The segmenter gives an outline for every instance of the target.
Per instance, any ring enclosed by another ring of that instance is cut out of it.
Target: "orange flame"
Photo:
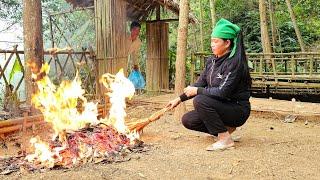
[[[54,166],[57,161],[59,162],[63,161],[59,154],[61,152],[67,148],[66,136],[65,132],[72,132],[83,128],[89,125],[95,125],[100,122],[97,118],[98,115],[97,104],[90,102],[88,102],[84,96],[84,91],[81,87],[81,82],[78,76],[72,81],[63,81],[59,87],[56,87],[50,80],[48,76],[43,76],[43,74],[48,74],[50,68],[48,64],[44,64],[39,72],[43,77],[36,82],[38,90],[32,97],[32,101],[36,107],[42,112],[45,120],[51,124],[55,133],[54,140],[59,134],[59,139],[62,143],[62,147],[58,147],[50,148],[47,144],[43,143],[39,138],[32,138],[30,142],[35,149],[34,154],[31,154],[26,157],[27,162],[39,163],[49,168]],[[126,114],[125,110],[126,106],[125,99],[133,97],[135,90],[133,85],[124,75],[123,70],[121,70],[115,75],[107,74],[103,75],[101,81],[110,91],[109,95],[111,104],[110,114],[108,118],[100,120],[105,124],[110,125],[119,132],[126,135],[131,141],[132,144],[135,139],[139,138],[138,133],[130,131],[125,124],[125,118]],[[93,154],[98,154],[101,152],[96,152],[90,147],[80,145],[78,154],[78,158],[72,159],[74,165],[82,158],[90,156]],[[37,75],[33,74],[33,79],[38,79]]]
[[[110,109],[109,116],[107,119],[103,119],[102,122],[107,123],[105,124],[111,125],[121,133],[125,134],[132,140],[139,138],[138,134],[134,132],[131,132],[125,124],[125,120],[126,114],[125,110],[126,106],[126,98],[130,99],[134,96],[135,90],[134,86],[131,81],[124,76],[124,74],[123,69],[120,69],[120,70],[115,76],[110,74],[104,74],[100,80],[100,82],[102,82],[106,88],[110,90],[111,91],[107,94],[110,98],[111,107]]]
[[[40,109],[44,116],[44,120],[52,124],[56,136],[61,133],[68,131],[72,131],[80,129],[84,127],[89,124],[95,125],[99,122],[97,118],[98,115],[97,104],[90,102],[88,103],[86,99],[83,95],[84,91],[81,87],[81,83],[80,78],[76,77],[72,82],[67,81],[63,81],[58,89],[51,81],[48,76],[44,76],[41,80],[37,81],[38,91],[37,93],[33,95],[32,100],[36,108]],[[49,64],[44,64],[42,67],[40,72],[46,72],[47,75],[50,69]],[[79,100],[82,101],[83,111],[79,112],[77,108]]]

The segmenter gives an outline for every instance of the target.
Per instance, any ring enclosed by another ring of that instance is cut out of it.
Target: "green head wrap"
[[[231,39],[233,39],[233,47],[230,55],[228,56],[230,57],[234,56],[235,52],[236,52],[237,42],[237,36],[241,30],[240,27],[235,24],[234,24],[227,20],[222,18],[217,22],[215,27],[213,29],[211,36],[211,38]]]

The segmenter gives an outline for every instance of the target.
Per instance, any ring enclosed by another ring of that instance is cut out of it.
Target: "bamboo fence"
[[[269,93],[286,94],[301,94],[320,95],[320,53],[314,52],[296,52],[294,53],[271,53],[267,54],[259,53],[248,53],[247,55],[248,59],[253,63],[253,68],[251,72],[251,76],[253,80],[252,90],[265,93],[267,90]],[[207,53],[193,53],[191,57],[191,72],[192,82],[194,82],[202,69],[200,65],[202,60],[211,55]]]

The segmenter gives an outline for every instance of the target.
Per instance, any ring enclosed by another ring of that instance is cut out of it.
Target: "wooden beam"
[[[156,10],[156,19],[158,22],[161,18],[161,6],[159,5],[157,5]]]
[[[160,20],[149,20],[145,22],[147,23],[160,22],[177,22],[180,20],[178,19],[164,19]]]

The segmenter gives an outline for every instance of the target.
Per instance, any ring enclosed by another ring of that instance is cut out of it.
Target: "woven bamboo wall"
[[[126,10],[127,4],[124,0],[95,0],[96,37],[97,61],[98,61],[97,70],[99,77],[106,72],[116,74],[122,67],[126,73],[127,71],[127,38],[126,25],[127,19],[126,14],[127,14]],[[102,85],[97,82],[97,94],[103,95],[104,91]]]
[[[148,22],[146,28],[147,26],[147,50],[146,73],[146,87],[148,91],[159,91],[162,89],[169,89],[169,55],[168,47],[169,45],[169,24],[164,22]]]

